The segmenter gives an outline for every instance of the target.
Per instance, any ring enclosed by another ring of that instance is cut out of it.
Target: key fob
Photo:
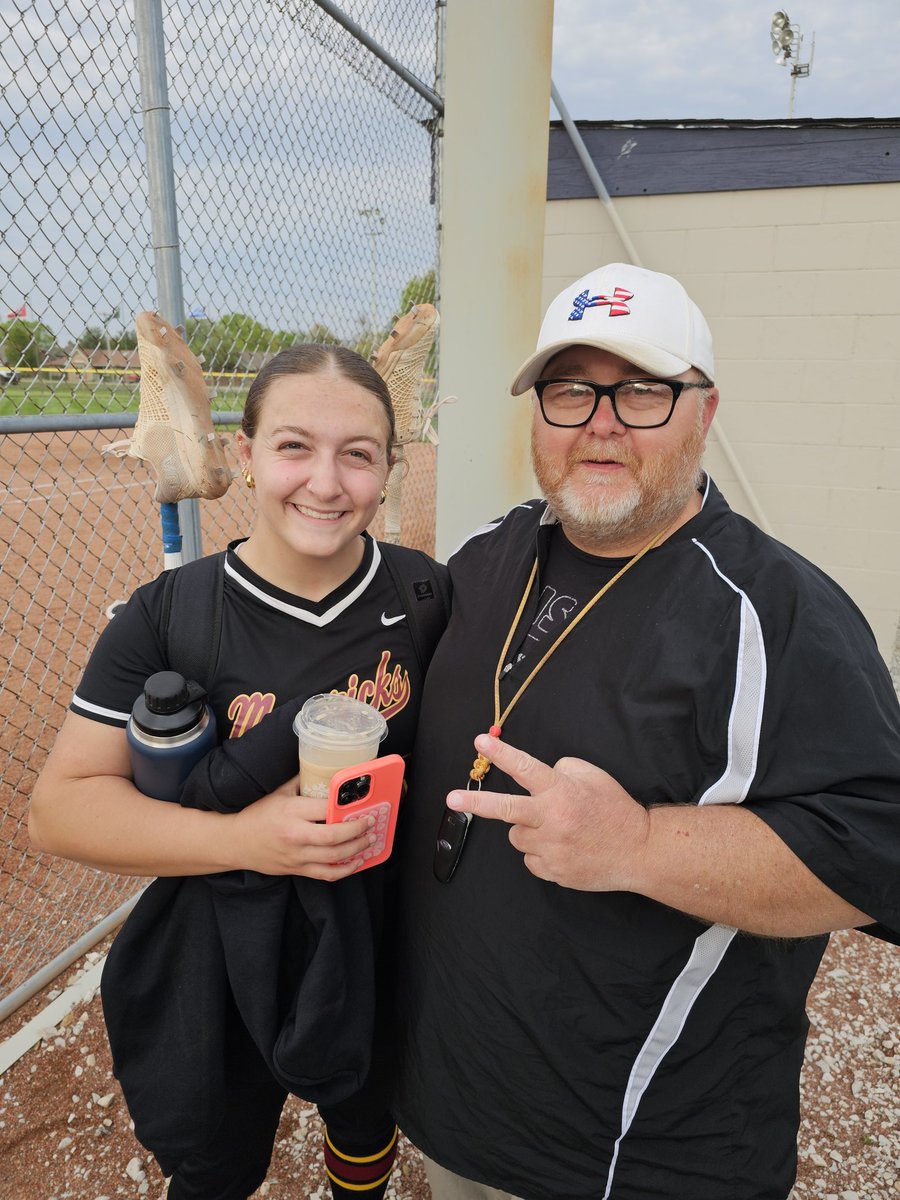
[[[433,865],[434,874],[440,882],[447,883],[452,877],[461,857],[468,829],[472,819],[471,813],[452,810],[448,808],[444,812],[438,833]]]

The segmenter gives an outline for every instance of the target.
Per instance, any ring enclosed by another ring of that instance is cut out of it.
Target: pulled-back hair
[[[241,428],[247,438],[252,440],[256,433],[261,405],[269,386],[276,378],[295,375],[309,375],[331,371],[370,392],[381,404],[388,422],[389,432],[387,447],[388,453],[392,451],[395,440],[395,421],[392,403],[386,383],[370,363],[359,354],[343,346],[312,343],[304,343],[279,352],[261,368],[249,387],[244,406]]]

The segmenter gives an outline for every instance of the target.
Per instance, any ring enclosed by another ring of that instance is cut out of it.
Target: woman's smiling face
[[[275,583],[285,572],[292,574],[306,562],[333,560],[336,569],[348,564],[352,570],[359,553],[357,539],[374,518],[390,467],[388,420],[378,398],[366,389],[330,368],[316,373],[278,376],[266,387],[253,440],[241,432],[237,436],[242,469],[252,473],[259,512],[251,538],[257,570]]]

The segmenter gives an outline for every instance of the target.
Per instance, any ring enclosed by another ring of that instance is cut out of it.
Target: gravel
[[[834,935],[812,990],[809,1009],[812,1024],[803,1075],[798,1179],[790,1200],[900,1200],[900,1060],[898,948],[852,932]],[[115,1197],[162,1197],[165,1185],[153,1160],[133,1138],[127,1113],[111,1069],[98,996],[88,992],[72,1013],[0,1077],[0,1200],[111,1200]],[[255,1196],[276,1200],[329,1200],[321,1153],[321,1126],[314,1108],[292,1097],[286,1106],[269,1175]],[[388,1195],[389,1200],[429,1200],[430,1194],[416,1150],[403,1140]],[[1,1027],[4,1040],[45,1008],[53,992],[35,998]],[[100,946],[61,985],[76,983],[80,972],[98,961]]]

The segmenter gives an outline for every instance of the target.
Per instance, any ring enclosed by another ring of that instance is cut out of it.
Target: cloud
[[[625,6],[612,0],[556,0],[554,12],[553,76],[562,97],[573,118],[603,120],[700,118],[771,119],[787,116],[790,70],[776,64],[769,35],[774,0],[721,0],[701,7],[691,0],[637,0]],[[892,0],[855,0],[852,5],[831,0],[792,0],[787,13],[804,35],[800,61],[806,61],[815,46],[811,76],[795,81],[795,115],[802,117],[900,116],[893,59],[900,36],[900,6]]]
[[[371,309],[373,260],[378,317],[386,324],[408,279],[430,268],[436,257],[436,213],[429,200],[431,163],[429,133],[393,103],[384,76],[389,68],[369,63],[375,83],[365,82],[339,49],[349,36],[323,15],[332,45],[326,46],[290,18],[290,2],[253,4],[240,5],[168,5],[164,14],[182,271],[186,304],[202,303],[211,316],[234,310],[252,313],[274,328],[304,328],[317,319],[349,337]],[[6,304],[22,303],[63,337],[72,337],[119,305],[123,315],[156,305],[135,32],[128,6],[108,0],[67,0],[58,13],[49,0],[0,0],[0,137],[4,150],[4,176],[0,184],[0,268]],[[426,81],[433,75],[434,0],[411,0],[391,17],[382,0],[355,0],[353,16]],[[378,206],[385,214],[384,230],[373,240],[358,210]],[[415,96],[416,113],[428,106]]]

